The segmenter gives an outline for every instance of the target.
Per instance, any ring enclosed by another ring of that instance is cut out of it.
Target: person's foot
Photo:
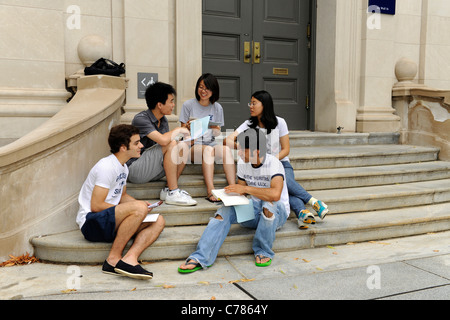
[[[163,188],[160,192],[160,200],[165,201],[168,193],[169,192],[169,188],[167,187]]]
[[[256,255],[255,265],[259,267],[266,267],[271,265],[272,261],[272,259],[268,257],[266,257],[262,255]]]
[[[299,214],[298,221],[298,225],[299,229],[308,229],[309,225],[311,224],[315,224],[315,222],[316,222],[313,214],[308,210],[302,210]]]
[[[193,200],[191,196],[186,191],[178,189],[170,191],[169,191],[167,195],[165,200],[166,204],[176,205],[183,206],[193,206],[197,204],[197,201]]]
[[[153,273],[146,270],[139,265],[133,266],[124,262],[120,260],[115,267],[114,270],[116,272],[135,279],[148,280],[152,279],[153,277]]]
[[[109,264],[107,260],[105,260],[102,266],[102,271],[103,273],[113,275],[119,276],[122,275],[114,270],[115,267]]]
[[[201,265],[196,261],[192,259],[190,260],[179,267],[178,270],[179,273],[192,273],[199,270],[203,269]]]
[[[329,212],[328,207],[325,203],[319,200],[313,204],[314,211],[315,210],[321,219],[323,220],[327,214]]]

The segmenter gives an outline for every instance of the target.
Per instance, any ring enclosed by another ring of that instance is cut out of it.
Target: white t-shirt
[[[267,153],[274,155],[278,155],[281,150],[280,138],[289,134],[288,127],[286,121],[282,118],[277,116],[278,124],[275,129],[273,129],[269,135],[266,134],[267,144]],[[239,126],[236,130],[239,134],[245,131],[250,128],[250,120],[246,120],[244,123]],[[289,161],[288,155],[279,161]],[[258,128],[266,133],[266,129],[257,127]]]
[[[220,127],[224,127],[224,120],[223,109],[221,105],[217,102],[206,107],[201,105],[198,100],[192,99],[187,101],[183,104],[179,119],[180,123],[186,123],[192,118],[201,119],[209,116],[212,122],[220,123]],[[212,134],[212,130],[208,130],[208,132],[202,137],[196,140],[194,144],[201,144],[208,145],[215,144],[215,138]]]
[[[270,188],[272,179],[277,176],[281,175],[283,178],[283,188],[280,200],[285,206],[287,217],[290,213],[289,197],[286,183],[284,167],[278,159],[274,155],[267,154],[264,162],[258,168],[254,168],[251,163],[246,163],[240,158],[237,165],[237,173],[238,179],[245,181],[248,186],[263,188]],[[252,197],[253,201],[261,201],[261,200],[253,196]]]
[[[109,191],[105,201],[106,202],[115,206],[119,204],[122,196],[123,190],[125,186],[129,171],[127,165],[122,165],[114,154],[111,155],[100,160],[91,170],[81,189],[78,200],[80,205],[76,220],[77,223],[81,229],[86,220],[86,215],[91,212],[91,200],[94,187],[97,186],[108,189]]]

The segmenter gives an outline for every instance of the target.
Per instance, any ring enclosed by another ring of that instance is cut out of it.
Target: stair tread
[[[328,216],[324,221],[320,221],[306,230],[298,230],[295,220],[288,220],[285,226],[278,232],[274,245],[275,250],[287,250],[281,243],[285,241],[291,242],[292,249],[298,249],[322,245],[339,244],[353,242],[384,239],[388,237],[402,236],[406,233],[405,226],[419,225],[429,223],[441,223],[441,227],[431,227],[444,230],[450,228],[450,206],[446,204],[436,204],[405,209],[385,210],[374,212],[362,212],[343,215]],[[95,243],[86,241],[78,230],[34,238],[31,241],[43,260],[53,261],[59,258],[59,262],[70,262],[85,263],[94,262],[83,260],[86,255],[91,255],[90,259],[98,263],[102,262],[111,245],[106,243]],[[185,226],[181,227],[166,227],[157,241],[143,253],[142,260],[151,260],[155,250],[163,250],[161,259],[184,259],[194,249],[206,226]],[[235,242],[236,250],[251,250],[251,240],[255,231],[237,225],[233,225],[224,244],[229,248],[220,254],[233,254],[227,251]],[[173,253],[166,247],[177,248],[181,253]],[[247,248],[242,248],[242,242],[247,243]],[[48,250],[53,250],[55,256],[51,256]],[[435,232],[433,228],[425,232]]]

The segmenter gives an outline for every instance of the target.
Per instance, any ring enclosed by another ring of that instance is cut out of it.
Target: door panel
[[[290,129],[307,129],[308,112],[305,107],[306,96],[308,95],[309,67],[309,53],[306,29],[309,19],[309,1],[296,0],[203,0],[203,72],[210,72],[218,78],[221,93],[219,102],[224,106],[225,128],[234,129],[249,117],[248,103],[253,92],[264,89],[271,93],[274,99],[276,114],[286,119]],[[245,59],[245,48],[250,48],[250,55]],[[260,51],[260,58],[255,54]]]
[[[220,102],[224,109],[225,123],[225,128],[231,129],[235,129],[248,117],[249,113],[247,104],[249,100],[249,96],[251,89],[251,63],[244,63],[244,42],[251,41],[252,25],[252,5],[251,1],[245,0],[203,0],[203,73],[208,72],[214,74],[218,80],[220,88]]]
[[[299,129],[307,129],[308,121],[308,112],[305,107],[306,97],[308,93],[309,55],[307,29],[309,18],[309,1],[289,0],[264,0],[262,5],[254,8],[254,24],[253,40],[262,42],[261,63],[253,65],[253,90],[266,90],[271,93],[274,100],[275,112],[286,120],[290,130]]]

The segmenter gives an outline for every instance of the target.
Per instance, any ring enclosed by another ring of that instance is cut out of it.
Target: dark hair
[[[129,149],[130,142],[133,135],[139,134],[139,130],[137,127],[130,125],[122,124],[116,126],[111,129],[109,134],[108,141],[110,148],[110,152],[114,154],[119,152],[121,146],[124,145]]]
[[[146,103],[147,103],[147,107],[151,110],[155,109],[156,105],[159,103],[165,104],[168,98],[169,94],[177,95],[176,94],[176,90],[171,85],[161,82],[157,82],[147,88],[145,95]]]
[[[255,150],[260,150],[260,157],[265,157],[267,149],[267,142],[265,134],[257,128],[250,128],[241,133],[237,137],[237,142],[241,148],[248,149],[252,152]]]
[[[209,73],[204,73],[206,74],[201,75],[197,82],[195,90],[195,94],[197,101],[200,101],[200,97],[198,93],[198,89],[200,85],[200,82],[203,81],[206,88],[212,92],[212,96],[210,98],[210,103],[213,104],[219,100],[220,94],[220,90],[218,82],[216,78],[216,77]]]
[[[257,91],[251,96],[261,102],[263,106],[263,111],[261,117],[261,121],[267,131],[267,135],[271,133],[271,130],[275,129],[278,124],[278,121],[275,114],[273,100],[271,94],[266,91]],[[250,119],[251,125],[250,123],[250,128],[256,128],[258,125],[258,121],[257,117],[251,117]]]

